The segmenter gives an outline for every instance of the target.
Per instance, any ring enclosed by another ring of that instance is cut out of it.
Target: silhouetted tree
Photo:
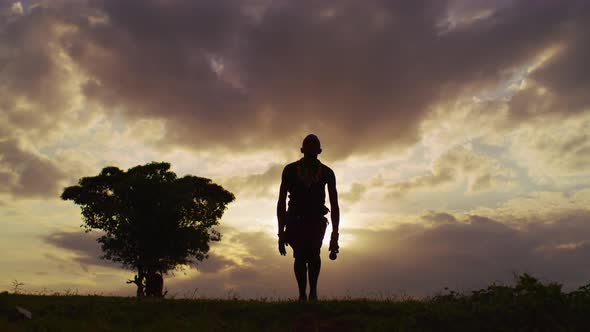
[[[83,218],[83,226],[87,233],[93,229],[100,229],[106,234],[96,239],[101,245],[104,254],[101,258],[121,263],[125,268],[137,271],[136,277],[128,282],[137,284],[137,296],[162,296],[162,274],[181,265],[195,263],[208,257],[209,241],[219,241],[222,235],[212,228],[222,216],[228,203],[234,200],[234,195],[208,179],[189,175],[179,178],[170,170],[170,163],[153,162],[134,167],[125,172],[116,167],[105,167],[99,175],[80,179],[78,185],[65,188],[60,198],[67,200],[72,200],[81,207]]]

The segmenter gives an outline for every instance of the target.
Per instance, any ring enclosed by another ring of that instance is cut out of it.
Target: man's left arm
[[[339,227],[340,213],[338,199],[338,195],[336,187],[336,179],[335,175],[333,171],[331,171],[327,182],[331,211],[332,232],[329,250],[337,253],[339,248],[338,244],[339,232]]]

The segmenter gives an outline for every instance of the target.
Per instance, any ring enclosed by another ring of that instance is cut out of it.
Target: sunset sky
[[[327,259],[328,232],[325,239],[319,297],[429,295],[445,288],[471,289],[495,282],[512,282],[514,273],[523,272],[573,288],[590,283],[590,0],[416,0],[199,0],[0,0],[0,290],[10,290],[14,279],[28,292],[76,291],[83,293],[134,295],[135,287],[124,283],[135,273],[98,258],[97,233],[83,233],[79,206],[59,198],[64,187],[76,184],[80,177],[96,175],[106,165],[125,169],[152,161],[167,161],[179,176],[190,174],[209,178],[237,195],[219,224],[223,239],[212,246],[209,261],[166,276],[165,287],[175,296],[225,297],[233,293],[243,298],[295,297],[297,293],[290,247],[285,258],[277,250],[275,208],[282,167],[301,157],[299,146],[308,133],[318,134],[324,151],[319,159],[335,171],[341,206],[340,254],[336,262]]]

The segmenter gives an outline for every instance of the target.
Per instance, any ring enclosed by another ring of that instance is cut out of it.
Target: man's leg
[[[310,289],[309,300],[317,300],[317,284],[320,272],[321,266],[321,259],[319,254],[308,261],[309,277]]]
[[[306,260],[303,258],[295,258],[294,265],[294,270],[296,279],[298,284],[299,292],[299,300],[305,301],[307,298],[306,292],[307,284],[307,271]]]
[[[312,247],[310,253],[308,261],[308,268],[310,288],[310,292],[309,299],[314,301],[317,300],[317,285],[321,267],[321,263],[320,252],[323,239],[327,226],[327,221],[324,217],[321,222],[314,224],[313,233]]]

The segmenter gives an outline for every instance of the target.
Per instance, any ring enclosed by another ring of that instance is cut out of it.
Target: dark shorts
[[[313,258],[320,255],[320,251],[327,226],[327,220],[324,216],[308,218],[310,217],[297,217],[289,216],[287,218],[286,231],[286,237],[289,244],[293,249],[293,257],[298,258]]]

